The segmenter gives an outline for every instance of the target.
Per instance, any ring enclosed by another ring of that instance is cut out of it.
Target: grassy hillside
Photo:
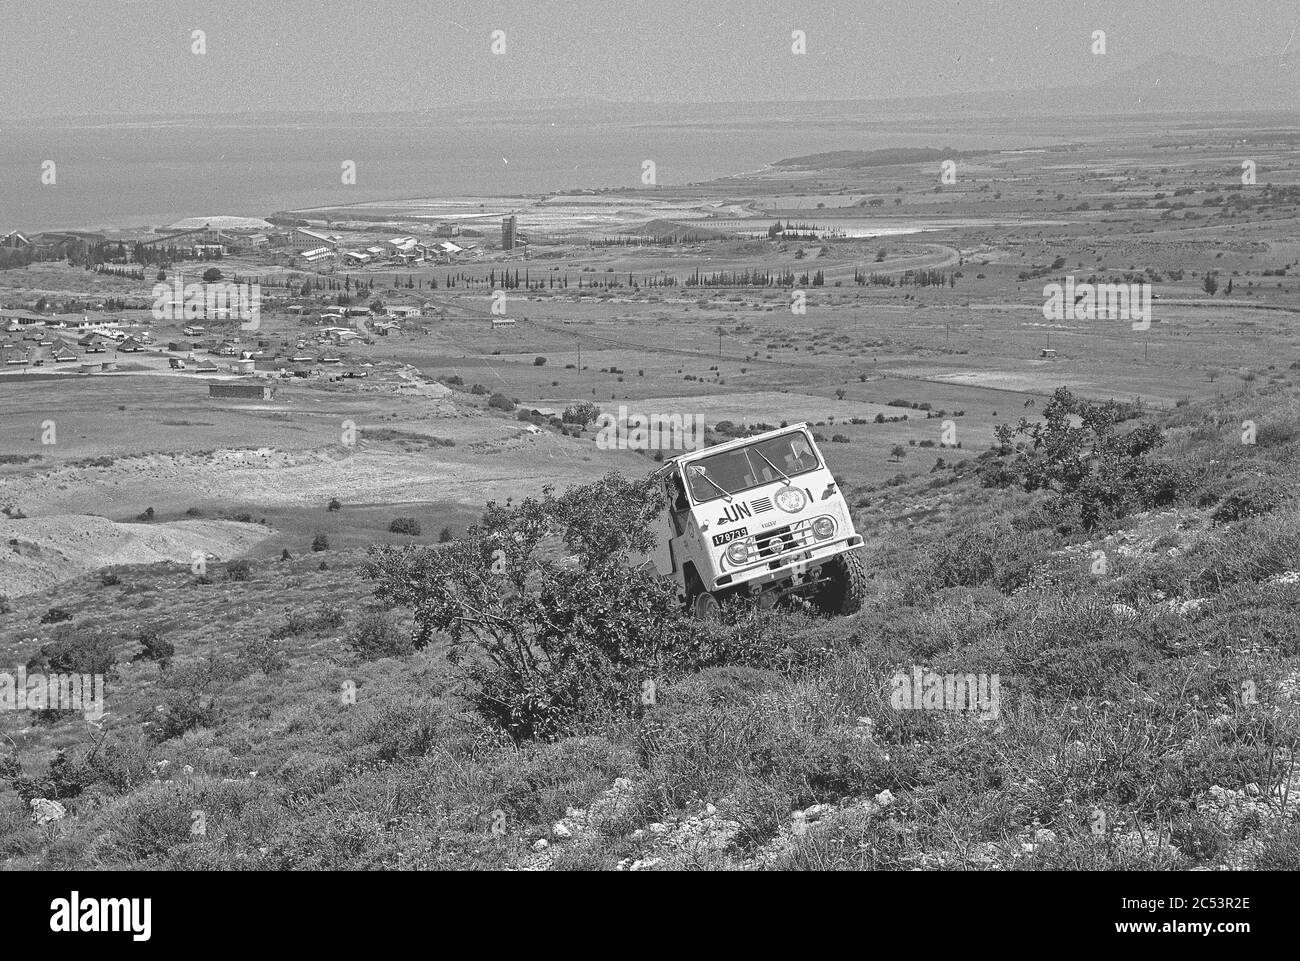
[[[1285,867],[1300,865],[1300,775],[1293,770],[1300,715],[1300,392],[1271,382],[1220,404],[1192,404],[1124,423],[1125,438],[1152,424],[1164,442],[1140,460],[1163,487],[1147,501],[1122,498],[1090,527],[1068,496],[1009,482],[990,453],[870,490],[846,477],[872,569],[871,600],[861,615],[832,620],[799,613],[743,614],[697,635],[712,653],[658,675],[651,704],[634,681],[613,700],[625,706],[552,741],[514,740],[474,708],[463,673],[476,656],[438,634],[417,650],[410,608],[381,609],[358,548],[252,561],[249,572],[217,564],[201,579],[180,565],[120,568],[10,601],[0,616],[1,665],[112,665],[106,717],[97,725],[71,715],[0,713],[0,857],[7,867],[218,868],[875,868],[1055,869]],[[898,710],[891,702],[891,678],[913,671],[998,676],[1001,702],[995,718],[951,710]],[[38,826],[30,813],[34,799],[57,800],[67,815]],[[1243,443],[1243,422],[1254,423],[1254,443]],[[48,624],[51,607],[71,616]]]

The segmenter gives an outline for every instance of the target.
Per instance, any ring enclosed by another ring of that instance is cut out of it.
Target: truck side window
[[[685,531],[685,519],[689,506],[685,490],[680,477],[674,475],[669,483],[669,511],[675,536],[681,536]]]
[[[689,509],[689,505],[686,496],[685,490],[679,477],[674,476],[671,482],[671,487],[672,509],[675,511],[685,511]]]

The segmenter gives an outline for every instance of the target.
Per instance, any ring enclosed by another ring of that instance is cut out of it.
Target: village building
[[[331,250],[338,245],[337,238],[304,228],[295,228],[290,234],[288,240],[288,246],[292,251],[301,252],[313,251],[322,247]]]
[[[302,252],[300,256],[302,261],[306,263],[316,263],[331,257],[335,254],[331,247],[323,246]]]
[[[210,383],[208,387],[210,397],[228,399],[246,399],[269,400],[274,399],[277,390],[275,386],[256,380],[241,380],[237,381]]]

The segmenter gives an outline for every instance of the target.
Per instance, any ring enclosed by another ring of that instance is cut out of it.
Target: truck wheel
[[[717,621],[719,616],[719,604],[714,595],[706,591],[701,591],[694,599],[691,605],[692,614],[697,620],[706,621]]]
[[[858,612],[865,601],[867,586],[865,563],[861,549],[854,549],[841,554],[823,566],[828,579],[817,593],[816,604],[825,614],[846,615]]]

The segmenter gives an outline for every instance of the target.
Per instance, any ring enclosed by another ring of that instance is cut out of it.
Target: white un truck
[[[657,473],[664,486],[667,506],[660,519],[662,533],[650,561],[658,574],[674,579],[682,602],[699,618],[715,617],[719,601],[736,594],[754,599],[764,609],[789,596],[803,597],[827,613],[848,614],[860,610],[865,592],[865,569],[861,546],[846,503],[806,424],[798,424],[673,457]]]

